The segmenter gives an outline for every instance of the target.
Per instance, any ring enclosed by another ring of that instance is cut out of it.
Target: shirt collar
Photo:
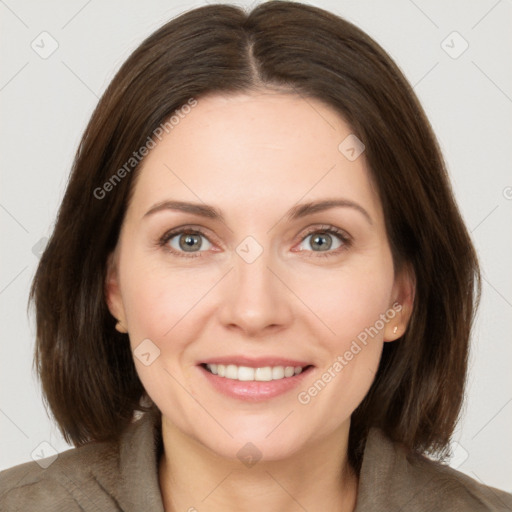
[[[141,418],[134,421],[126,430],[121,437],[119,454],[120,486],[117,493],[117,499],[122,509],[128,512],[138,512],[142,510],[150,510],[154,512],[164,512],[158,476],[160,458],[163,452],[161,429],[161,413],[157,409],[143,414]],[[399,479],[403,484],[407,473],[407,458],[398,445],[389,440],[380,429],[370,428],[365,445],[358,487],[356,512],[379,509],[386,510],[399,506],[396,493],[391,491],[392,483]],[[398,495],[403,506],[408,499],[414,501],[414,488],[404,493],[405,486]]]
[[[139,512],[143,510],[150,510],[154,512],[164,512],[162,498],[159,483],[158,473],[160,457],[163,451],[161,431],[161,413],[156,409],[153,411],[147,412],[133,422],[122,435],[120,443],[120,489],[118,500],[121,507],[125,512]]]

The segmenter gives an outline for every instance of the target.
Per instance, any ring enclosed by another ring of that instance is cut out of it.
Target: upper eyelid
[[[191,231],[205,237],[212,243],[214,243],[210,239],[209,230],[205,229],[205,228],[193,225],[185,225],[174,228],[170,229],[163,234],[160,238],[160,240],[169,240],[187,231]],[[214,235],[212,238],[216,238]]]
[[[332,225],[326,224],[321,225],[315,225],[305,228],[306,232],[303,236],[303,238],[312,234],[316,232],[329,232],[330,234],[334,234],[339,236],[343,236],[347,238],[351,238],[351,235],[345,230]]]

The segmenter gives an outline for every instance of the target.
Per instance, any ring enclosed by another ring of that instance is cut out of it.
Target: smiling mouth
[[[230,364],[208,364],[204,363],[200,365],[211,374],[231,380],[248,382],[253,381],[266,382],[291,378],[309,369],[313,365],[299,366],[275,366],[253,367]]]

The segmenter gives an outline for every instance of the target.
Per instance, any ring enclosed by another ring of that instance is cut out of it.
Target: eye
[[[313,250],[309,252],[318,253],[315,255],[324,256],[328,256],[338,254],[350,246],[351,239],[341,230],[332,226],[327,226],[322,228],[316,227],[312,228],[309,232],[303,239],[297,250],[300,251],[308,251],[308,249],[303,247],[308,244]],[[317,254],[319,253],[326,253],[324,254]]]
[[[197,230],[181,228],[183,229],[166,233],[162,238],[159,243],[173,253],[185,257],[194,257],[201,256],[201,254],[195,254],[211,250],[212,245],[204,233]]]
[[[333,226],[328,225],[312,227],[301,240],[300,246],[293,252],[302,252],[308,256],[320,256],[325,257],[337,255],[350,247],[352,241],[349,235],[343,231]],[[181,227],[165,233],[158,242],[165,250],[175,255],[182,257],[202,257],[202,253],[212,250],[213,245],[205,234],[200,229],[196,229],[189,227]],[[305,248],[304,245],[309,245],[312,249]]]

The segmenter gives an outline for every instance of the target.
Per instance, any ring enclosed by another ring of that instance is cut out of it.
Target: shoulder
[[[55,460],[49,457],[15,466],[0,473],[0,511],[5,512],[37,512],[49,510],[56,512],[118,512],[124,510],[150,510],[156,512],[163,512],[163,508],[158,479],[158,462],[162,447],[162,441],[160,433],[160,412],[155,408],[152,413],[138,414],[123,431],[117,442],[93,442],[58,454]]]
[[[419,498],[427,502],[434,502],[439,508],[443,503],[444,509],[437,510],[486,511],[512,511],[512,494],[485,484],[445,464],[429,459],[424,456],[410,453],[407,458],[408,464],[409,481]]]
[[[7,512],[21,511],[62,510],[67,512],[97,510],[120,510],[114,504],[110,494],[104,491],[106,485],[115,485],[115,477],[118,464],[118,451],[115,444],[92,442],[78,448],[70,449],[55,456],[21,464],[0,472],[0,510]]]
[[[512,494],[484,484],[446,465],[405,449],[401,444],[393,442],[379,429],[371,429],[368,438],[364,454],[361,475],[362,490],[368,502],[372,501],[387,509],[403,509],[409,512],[446,511],[479,511],[483,512],[512,511]]]

